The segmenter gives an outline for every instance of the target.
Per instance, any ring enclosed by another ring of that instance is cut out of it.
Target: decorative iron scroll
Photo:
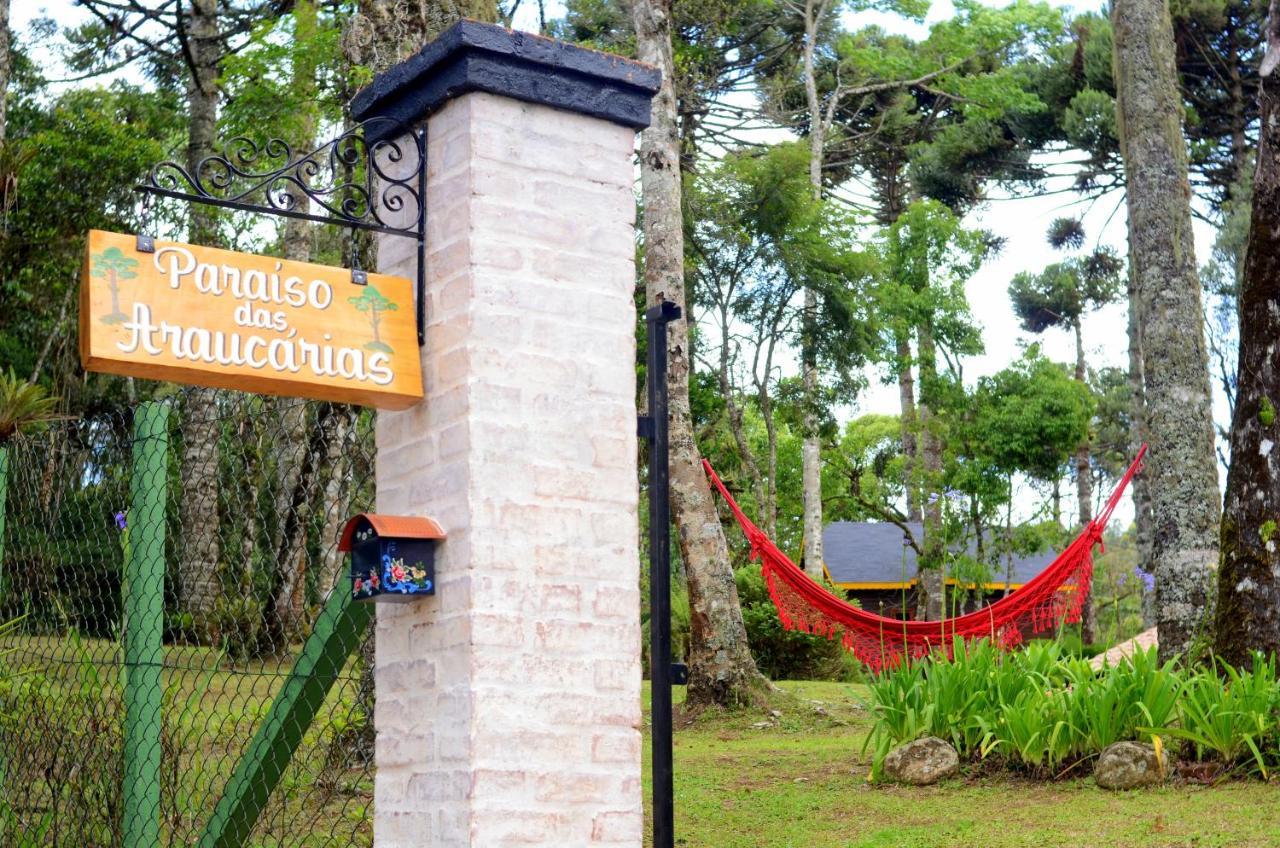
[[[284,139],[273,138],[261,144],[243,136],[230,139],[221,152],[202,159],[193,172],[178,162],[167,161],[154,166],[140,190],[144,192],[252,212],[279,215],[417,238],[422,230],[423,202],[421,183],[425,154],[423,134],[414,132],[370,143],[365,140],[365,129],[380,123],[395,125],[394,119],[374,118],[357,125],[310,152],[298,156]],[[402,215],[406,209],[416,214],[406,223]],[[309,200],[324,214],[312,213]]]
[[[417,239],[417,316],[419,345],[424,336],[426,130],[406,130],[397,120],[377,116],[360,123],[310,152],[298,156],[284,139],[273,138],[261,144],[244,136],[230,139],[221,152],[202,159],[193,170],[172,160],[154,165],[139,192],[249,212],[281,216]],[[381,140],[369,142],[365,133],[376,126]],[[353,280],[359,282],[364,274],[353,268]]]

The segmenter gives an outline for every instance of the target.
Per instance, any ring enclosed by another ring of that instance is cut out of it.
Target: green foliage
[[[199,633],[207,632],[207,627],[217,637],[225,654],[234,661],[242,661],[259,658],[270,652],[271,648],[269,636],[264,632],[263,602],[255,597],[234,597],[225,595],[217,598],[210,622],[192,621],[192,630],[184,632]]]
[[[1107,93],[1086,87],[1072,98],[1063,115],[1062,122],[1066,138],[1073,145],[1085,151],[1118,151],[1119,139],[1115,116],[1116,108],[1114,97]]]
[[[959,217],[937,201],[914,201],[887,230],[883,250],[881,282],[877,289],[889,329],[898,332],[930,324],[934,342],[953,356],[978,354],[982,351],[981,336],[970,314],[964,286],[993,250],[990,233],[965,227]],[[932,389],[921,385],[922,399]]]
[[[902,454],[900,419],[896,416],[870,414],[858,417],[846,424],[836,450],[830,452],[827,458],[828,468],[823,476],[824,499],[827,514],[831,520],[859,521],[879,520],[898,503],[906,487],[905,458]]]
[[[166,151],[180,144],[181,115],[174,96],[117,82],[108,87],[46,91],[38,80],[20,76],[10,88],[9,139],[39,153],[21,165],[18,203],[6,215],[6,226],[0,236],[0,300],[7,318],[0,325],[0,367],[11,367],[23,374],[32,374],[40,362],[39,381],[67,400],[69,408],[78,412],[98,406],[106,396],[123,401],[124,381],[106,376],[84,381],[77,354],[74,298],[84,255],[84,236],[89,228],[130,232],[137,228],[138,195],[133,190],[152,165],[166,158]],[[151,224],[158,235],[177,210],[167,207],[152,211]],[[64,343],[48,345],[50,338]]]
[[[685,583],[674,574],[671,584],[671,641],[673,662],[684,662],[688,658],[691,626],[689,600]],[[646,568],[642,575],[641,587],[642,673],[648,678],[650,667],[650,629],[651,625],[649,576]]]
[[[1224,663],[1215,668],[1180,669],[1171,661],[1161,665],[1154,650],[1140,651],[1119,664],[1094,671],[1086,661],[1065,655],[1057,642],[1034,642],[1021,651],[1005,655],[982,641],[971,645],[956,644],[951,658],[937,657],[891,670],[869,684],[875,722],[866,744],[874,750],[873,765],[876,774],[885,755],[896,745],[931,734],[951,741],[963,759],[974,761],[995,757],[1014,768],[1045,776],[1073,770],[1115,742],[1168,737],[1186,740],[1195,759],[1211,759],[1230,769],[1244,766],[1266,777],[1280,760],[1280,691],[1274,659],[1256,655],[1249,669],[1239,669]]]
[[[758,566],[750,565],[737,569],[735,576],[743,617],[752,654],[760,671],[772,680],[793,679],[831,680],[845,678],[848,668],[843,647],[839,641],[783,628]]]
[[[991,377],[980,380],[975,399],[974,424],[979,431],[986,434],[984,452],[997,467],[1011,471],[1020,470],[1042,480],[1052,480],[1058,477],[1069,455],[1087,434],[1095,402],[1087,386],[1075,381],[1064,367],[1047,359],[1033,346],[1015,363]]]
[[[841,203],[828,198],[815,198],[808,178],[808,151],[804,143],[791,142],[729,154],[717,165],[685,183],[687,206],[698,218],[690,223],[687,264],[696,278],[695,296],[701,302],[753,327],[753,337],[762,348],[772,345],[809,346],[821,367],[828,391],[817,412],[819,418],[836,403],[849,400],[861,385],[857,372],[870,356],[876,330],[869,289],[879,258],[856,239],[859,220]],[[818,295],[818,313],[809,316],[795,302],[795,295],[804,288]],[[756,377],[771,384],[779,378],[767,373]]]
[[[63,417],[55,413],[58,398],[50,397],[42,386],[30,383],[18,377],[11,367],[7,373],[0,371],[0,446],[21,433],[39,428],[45,424]]]
[[[341,105],[356,89],[355,71],[341,60],[341,21],[327,11],[318,14],[318,2],[297,2],[291,14],[267,17],[253,32],[244,48],[229,53],[220,64],[220,83],[225,91],[226,106],[221,117],[227,136],[244,136],[261,142],[268,136],[314,143],[316,118],[332,121],[341,117]]]
[[[67,668],[58,670],[60,675],[70,675],[69,681],[38,672],[6,666],[4,658],[0,657],[0,772],[0,827],[0,837],[12,832],[34,847],[47,832],[69,845],[120,845],[121,775],[123,764],[123,708],[117,683],[102,672],[75,630],[69,633]]]
[[[1162,732],[1192,743],[1197,759],[1209,754],[1228,767],[1234,767],[1244,762],[1267,778],[1269,765],[1277,764],[1277,707],[1280,703],[1280,692],[1277,688],[1275,659],[1255,654],[1250,668],[1242,671],[1227,663],[1220,663],[1221,677],[1211,669],[1201,669],[1184,681],[1178,700],[1178,726],[1162,728]]]
[[[1087,312],[1114,301],[1121,291],[1120,273],[1124,264],[1107,248],[1101,248],[1088,256],[1070,258],[1048,266],[1038,273],[1023,272],[1016,275],[1010,285],[1009,292],[1016,314],[1020,317],[1024,329],[1038,334],[1051,327],[1073,329]]]

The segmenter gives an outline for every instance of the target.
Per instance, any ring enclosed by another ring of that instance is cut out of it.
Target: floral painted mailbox
[[[339,551],[351,553],[350,574],[353,600],[404,601],[415,597],[435,594],[434,549],[438,540],[445,538],[445,533],[436,522],[428,518],[384,515],[365,513],[352,517],[346,525],[339,544]]]

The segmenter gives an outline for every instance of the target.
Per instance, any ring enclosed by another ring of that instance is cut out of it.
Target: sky
[[[1070,193],[1054,193],[1071,185],[1068,176],[1049,180],[1046,193],[1033,197],[1010,197],[998,191],[968,215],[966,225],[985,229],[1005,239],[1004,250],[985,264],[966,285],[973,317],[981,327],[986,351],[963,362],[966,382],[997,372],[1019,357],[1025,345],[1039,340],[1046,355],[1058,361],[1074,362],[1074,339],[1064,330],[1050,330],[1036,338],[1019,327],[1006,291],[1011,278],[1020,271],[1034,271],[1062,258],[1045,243],[1044,235],[1051,221],[1061,216],[1081,217],[1091,245],[1109,245],[1121,256],[1127,255],[1126,218],[1122,194],[1119,190],[1085,204]],[[1124,303],[1107,306],[1090,316],[1084,325],[1085,352],[1091,367],[1112,366],[1127,367],[1127,317]],[[14,29],[21,34],[34,19],[50,15],[64,25],[89,19],[87,13],[69,0],[15,0],[11,14]],[[861,13],[846,16],[845,25],[854,28],[874,23],[893,31],[920,37],[925,34],[928,23],[950,17],[953,12],[950,0],[940,0],[933,5],[925,24],[914,24],[883,13]],[[898,413],[897,384],[886,385],[871,372],[868,387],[853,406],[839,411],[842,420],[866,413]],[[1203,263],[1213,243],[1214,231],[1198,218],[1194,224],[1198,260]],[[536,6],[528,4],[517,13],[516,28],[536,29]],[[1050,0],[1051,4],[1079,12],[1101,10],[1102,2],[1066,3]],[[41,50],[36,57],[44,63],[49,77],[60,76],[55,55]],[[1218,393],[1215,412],[1220,421],[1226,417],[1226,401]],[[552,0],[547,9],[549,18],[562,14],[563,5]],[[1125,524],[1131,519],[1131,508],[1126,504],[1117,517]],[[1038,160],[1052,167],[1051,156]],[[776,129],[769,134],[785,137],[785,133]]]

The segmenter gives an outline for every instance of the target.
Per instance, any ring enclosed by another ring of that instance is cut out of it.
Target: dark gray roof
[[[900,528],[890,523],[850,522],[833,522],[825,528],[823,536],[824,561],[832,581],[837,584],[874,583],[898,583],[915,579],[917,571],[915,551],[905,543],[905,536]],[[1014,555],[1013,585],[1025,584],[1051,563],[1057,555],[1053,550],[1028,556]],[[1003,561],[1000,567],[992,569],[992,582],[1004,585],[1006,575]],[[922,527],[918,522],[909,525],[916,540],[923,539]],[[971,541],[970,554],[975,549]]]

